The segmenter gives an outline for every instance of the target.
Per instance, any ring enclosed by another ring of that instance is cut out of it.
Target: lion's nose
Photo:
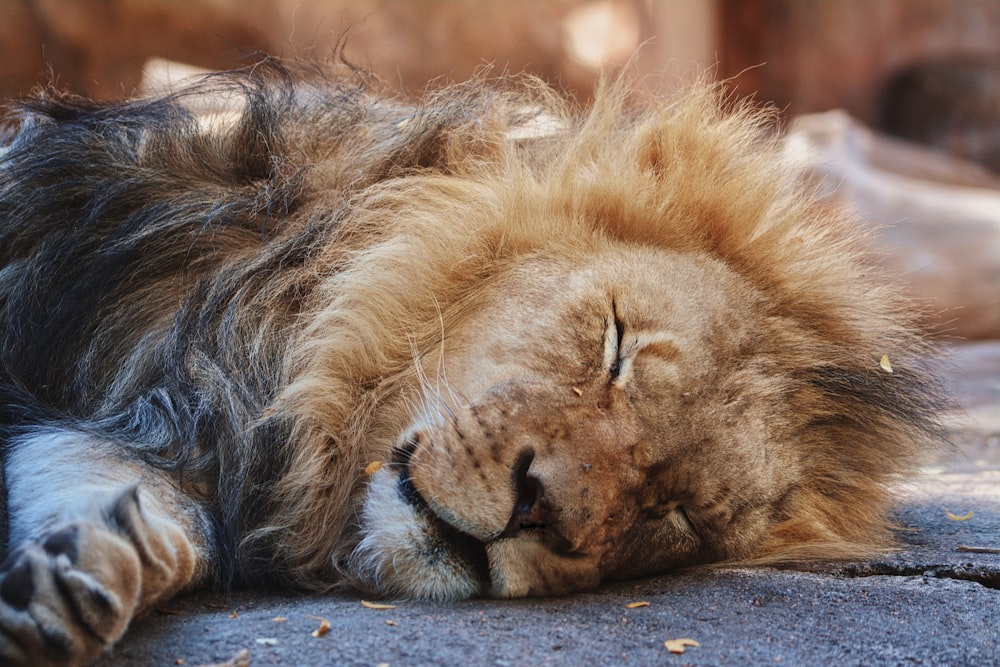
[[[502,535],[506,537],[511,537],[524,530],[547,528],[547,513],[544,502],[544,487],[537,476],[530,474],[530,467],[535,455],[533,449],[527,449],[520,454],[512,470],[512,477],[515,493],[515,504],[510,520]]]

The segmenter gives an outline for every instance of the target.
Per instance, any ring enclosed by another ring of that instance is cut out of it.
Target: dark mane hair
[[[266,493],[288,467],[279,443],[288,439],[289,424],[260,417],[274,398],[290,328],[316,284],[316,250],[336,241],[353,193],[377,181],[436,167],[442,134],[463,123],[490,100],[469,96],[451,108],[436,107],[426,116],[410,105],[372,104],[369,78],[348,70],[336,83],[302,80],[271,58],[245,70],[208,76],[192,86],[160,98],[101,104],[48,89],[5,110],[4,124],[17,130],[2,151],[0,254],[0,386],[6,427],[60,421],[114,435],[154,465],[182,470],[192,485],[216,485],[230,546],[273,512]],[[304,176],[316,149],[349,152],[319,202]],[[223,445],[240,441],[248,434],[254,441],[234,453]],[[215,99],[217,108],[194,110],[189,105]],[[254,345],[231,344],[252,335]]]
[[[819,210],[792,180],[762,128],[772,119],[746,107],[722,104],[719,89],[709,87],[674,106],[632,112],[623,93],[608,85],[589,113],[578,113],[539,83],[527,78],[460,84],[412,103],[387,97],[368,77],[348,69],[341,78],[298,73],[270,59],[245,70],[210,76],[162,97],[100,105],[48,91],[7,108],[2,125],[13,130],[0,153],[0,412],[7,432],[57,422],[117,440],[146,462],[177,472],[187,493],[216,502],[223,549],[236,554],[238,576],[286,574],[306,582],[336,561],[338,536],[355,520],[349,505],[362,483],[352,475],[373,455],[366,433],[384,439],[387,425],[372,416],[388,403],[401,414],[400,377],[413,378],[413,351],[434,346],[442,328],[459,317],[462,298],[509,261],[564,238],[608,238],[717,257],[770,298],[776,312],[801,328],[801,347],[787,351],[789,381],[814,413],[802,416],[817,432],[801,445],[821,452],[844,439],[857,443],[854,477],[824,469],[821,482],[854,499],[843,519],[823,517],[854,536],[851,528],[882,497],[879,484],[906,466],[918,444],[936,436],[936,389],[922,362],[928,350],[914,334],[905,303],[870,277],[848,220]],[[872,371],[870,356],[892,348],[898,368],[891,380]],[[335,467],[352,473],[322,476]]]

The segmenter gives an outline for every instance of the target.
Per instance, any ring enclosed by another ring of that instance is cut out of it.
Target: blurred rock
[[[800,116],[791,123],[786,145],[789,153],[811,170],[826,201],[854,209],[873,228],[875,245],[887,265],[909,285],[911,295],[926,313],[929,327],[953,337],[972,339],[1000,338],[1000,178],[977,165],[876,134],[841,111]]]

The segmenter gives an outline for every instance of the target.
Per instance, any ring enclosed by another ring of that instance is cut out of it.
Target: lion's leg
[[[204,580],[209,569],[210,525],[203,510],[160,474],[141,463],[128,459],[121,449],[94,436],[70,431],[46,431],[19,438],[12,443],[5,464],[11,549],[0,569],[0,665],[85,665],[121,637],[133,617],[184,588]]]

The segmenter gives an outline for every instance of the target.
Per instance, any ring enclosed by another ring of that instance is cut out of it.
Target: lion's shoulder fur
[[[72,420],[113,432],[155,465],[185,469],[193,493],[216,497],[232,544],[241,544],[245,572],[274,547],[295,575],[306,580],[331,563],[328,536],[347,529],[364,465],[407,415],[398,390],[413,375],[413,351],[431,347],[503,268],[548,248],[586,248],[597,237],[712,257],[731,267],[768,298],[772,314],[830,343],[820,359],[807,334],[787,355],[789,371],[814,398],[815,420],[836,423],[809,446],[821,453],[835,436],[853,441],[855,466],[891,475],[902,469],[932,426],[930,381],[918,370],[924,351],[904,304],[872,274],[850,220],[816,204],[780,151],[770,115],[727,100],[717,86],[695,85],[669,103],[652,98],[634,106],[624,85],[604,86],[590,109],[579,110],[534,80],[478,81],[449,88],[410,104],[376,93],[361,79],[299,81],[277,66],[261,66],[245,74],[211,78],[166,97],[105,106],[48,94],[10,109],[5,122],[16,130],[0,165],[0,367],[8,393],[18,387]],[[859,494],[842,522],[862,521],[876,489],[855,487],[845,474],[843,493]],[[878,374],[878,359],[888,352],[905,383],[892,384]],[[218,105],[214,112],[193,111],[193,100]]]

